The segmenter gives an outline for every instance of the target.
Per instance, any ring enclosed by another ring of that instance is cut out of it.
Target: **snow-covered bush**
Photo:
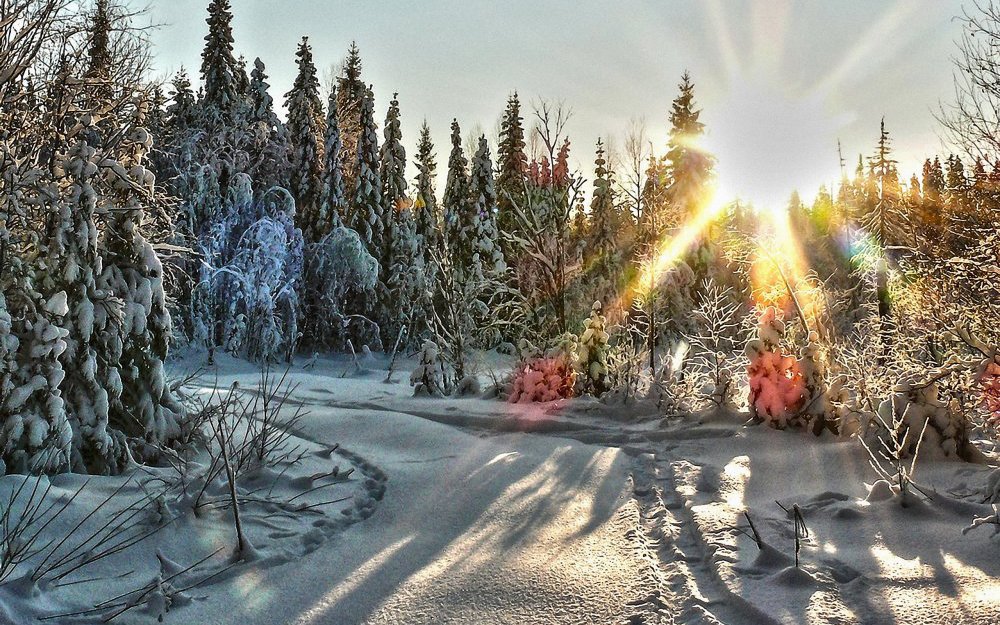
[[[804,391],[802,407],[791,421],[797,426],[819,435],[826,429],[836,434],[842,432],[841,427],[847,416],[846,404],[849,399],[849,394],[846,388],[846,379],[842,376],[831,376],[826,365],[827,358],[816,332],[810,332],[807,343],[800,351],[798,367]]]
[[[945,377],[951,374],[952,370],[944,369],[930,372],[929,376],[917,377],[909,376],[898,383],[892,396],[883,401],[878,410],[878,415],[882,423],[887,426],[899,447],[903,458],[909,458],[915,456],[919,447],[921,457],[940,458],[968,458],[969,450],[968,420],[962,414],[956,402],[942,400],[939,396],[939,383]]]
[[[519,341],[520,357],[507,386],[507,400],[512,403],[553,401],[574,396],[577,373],[577,362],[578,338],[574,334],[566,333],[558,338],[553,346],[543,353],[524,338]]]
[[[608,390],[607,382],[608,370],[607,355],[609,335],[606,329],[607,320],[602,314],[602,305],[600,301],[595,301],[591,310],[591,315],[585,323],[585,329],[580,338],[578,352],[578,369],[582,375],[577,379],[582,393],[599,396]]]
[[[719,287],[710,282],[706,286],[703,297],[693,316],[698,330],[686,336],[690,349],[687,373],[695,378],[694,384],[713,407],[732,409],[736,407],[737,382],[735,373],[746,366],[742,353],[738,353],[738,346],[746,342],[743,306],[736,299],[731,289]]]
[[[444,364],[440,356],[437,345],[429,339],[424,341],[420,354],[418,366],[411,372],[410,383],[414,388],[414,396],[440,396],[445,394],[444,379]]]
[[[782,352],[781,345],[785,330],[785,324],[779,317],[775,308],[769,306],[761,313],[756,337],[746,344],[745,354],[749,362],[747,369],[749,380],[749,408],[751,416],[756,422],[763,422],[778,429],[784,429],[795,424],[794,419],[802,405],[805,389],[798,363],[794,356],[786,355]]]
[[[302,270],[303,240],[301,232],[294,224],[295,204],[289,193],[281,187],[272,188],[259,202],[255,198],[251,181],[246,174],[237,174],[230,184],[230,192],[222,208],[226,217],[216,225],[218,232],[204,250],[203,278],[196,288],[202,295],[194,301],[204,302],[210,325],[221,332],[217,343],[231,353],[262,361],[290,358],[298,342],[299,288]],[[205,331],[211,347],[214,343],[211,331]]]
[[[356,344],[378,345],[378,326],[363,314],[374,297],[379,272],[377,260],[370,254],[356,231],[345,227],[335,227],[317,243],[307,247],[304,276],[302,281],[306,305],[305,324],[305,336],[308,344],[336,349],[345,349],[347,339]]]

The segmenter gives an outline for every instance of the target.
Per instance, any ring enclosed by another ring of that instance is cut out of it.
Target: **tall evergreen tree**
[[[525,143],[523,123],[518,95],[515,91],[509,98],[501,123],[497,152],[498,168],[496,187],[498,198],[497,226],[501,237],[501,246],[506,257],[512,260],[514,250],[504,237],[516,234],[517,225],[519,221],[514,213],[516,204],[524,204],[525,183],[528,171],[528,161],[525,151]]]
[[[336,89],[335,85],[329,96],[326,123],[326,131],[324,145],[324,165],[321,197],[320,202],[320,223],[325,224],[323,233],[316,233],[324,235],[332,228],[343,224],[346,215],[347,205],[346,190],[343,169],[343,155],[341,138],[337,114],[337,102]]]
[[[362,63],[359,50],[355,42],[352,42],[343,66],[343,71],[337,79],[337,97],[338,119],[343,147],[343,157],[345,181],[348,189],[353,189],[355,185],[358,143],[362,129],[361,117],[363,104],[368,89],[361,77]]]
[[[319,83],[307,37],[302,37],[297,53],[298,72],[292,88],[286,95],[288,113],[290,179],[289,190],[296,201],[296,220],[307,241],[316,241],[326,226],[321,220],[319,203],[323,162],[322,158],[323,114],[319,91]]]
[[[471,164],[469,214],[466,226],[470,231],[469,235],[472,245],[473,262],[485,276],[499,276],[506,268],[497,230],[497,206],[498,200],[493,177],[493,168],[488,143],[485,136],[480,136],[478,143],[478,147]]]
[[[382,184],[379,172],[379,150],[377,134],[374,119],[374,105],[372,91],[368,90],[361,109],[361,133],[358,141],[355,184],[349,226],[358,232],[369,253],[376,259],[384,258],[383,252],[386,235],[384,231],[384,207],[382,195]],[[384,275],[384,269],[380,268],[379,275]]]
[[[112,59],[109,46],[110,42],[111,22],[109,11],[108,0],[97,0],[90,30],[90,45],[88,51],[88,67],[85,77],[87,81],[93,83],[91,91],[97,98],[106,102],[110,101],[113,95],[110,79]]]
[[[204,89],[202,100],[210,116],[220,115],[228,119],[240,100],[236,73],[241,70],[233,53],[232,14],[229,0],[212,0],[209,5],[207,22],[210,30],[205,38],[205,45],[202,55],[201,71]]]
[[[694,215],[707,199],[706,194],[713,168],[713,159],[699,144],[704,131],[704,125],[699,119],[701,111],[695,108],[694,97],[694,86],[689,74],[685,72],[679,85],[680,94],[673,101],[669,119],[671,124],[667,155],[667,170],[670,180],[667,192],[672,211],[663,225],[674,226]]]
[[[616,235],[618,226],[610,176],[606,161],[603,141],[599,139],[596,146],[594,187],[590,210],[591,238],[588,257],[595,260],[598,264],[609,266],[616,252]]]
[[[383,131],[384,139],[380,156],[380,176],[382,185],[383,221],[383,230],[386,234],[382,259],[385,261],[387,271],[392,251],[392,235],[397,214],[409,203],[406,192],[407,184],[405,175],[406,157],[402,141],[398,95],[394,92],[386,117]]]
[[[252,164],[250,171],[258,188],[266,190],[274,186],[283,186],[287,184],[289,147],[287,128],[275,113],[264,63],[256,57],[247,90],[245,116],[249,131],[251,143],[248,148]]]
[[[880,125],[880,135],[876,148],[876,152],[869,161],[870,175],[875,187],[874,204],[869,204],[869,208],[862,217],[863,224],[874,237],[883,245],[893,244],[898,224],[898,205],[900,198],[900,188],[896,166],[897,161],[891,157],[891,140],[883,119]]]
[[[463,215],[468,214],[469,190],[468,163],[462,147],[461,130],[457,120],[453,120],[451,127],[451,152],[449,156],[446,186],[442,199],[444,215],[443,226],[449,252],[456,270],[465,271],[471,262],[471,248],[463,230]]]
[[[414,216],[416,233],[420,237],[426,266],[431,267],[431,251],[441,244],[439,235],[441,226],[436,197],[435,184],[437,168],[433,144],[431,140],[429,128],[425,120],[422,126],[417,149],[416,163],[418,170],[416,181],[416,195],[414,205],[415,212]]]

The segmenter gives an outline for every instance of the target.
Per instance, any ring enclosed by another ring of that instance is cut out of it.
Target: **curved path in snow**
[[[515,433],[482,437],[405,413],[339,407],[332,409],[309,403],[310,414],[299,425],[304,435],[320,443],[340,442],[350,451],[377,464],[388,476],[387,490],[375,513],[293,564],[248,571],[176,616],[204,623],[343,625],[366,623],[444,624],[665,623],[671,619],[656,600],[658,573],[639,530],[640,511],[632,497],[630,473],[632,462],[621,450],[552,437]]]

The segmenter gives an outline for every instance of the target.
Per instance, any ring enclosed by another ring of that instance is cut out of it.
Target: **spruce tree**
[[[451,152],[449,156],[446,186],[442,200],[444,215],[443,228],[453,265],[457,271],[465,272],[471,264],[471,246],[463,226],[463,216],[468,214],[469,190],[468,163],[463,151],[460,126],[456,119],[452,121],[451,128]]]
[[[324,143],[324,164],[320,205],[320,224],[325,224],[322,232],[316,232],[321,236],[326,234],[330,229],[343,225],[346,214],[347,204],[342,158],[343,154],[341,138],[337,114],[337,105],[336,86],[329,95],[326,123],[326,131]]]
[[[90,30],[90,43],[88,51],[88,66],[85,79],[92,84],[91,93],[104,102],[109,103],[113,96],[110,78],[112,62],[109,45],[111,26],[111,20],[109,12],[108,0],[97,0]]]
[[[392,235],[395,229],[394,224],[397,214],[409,203],[406,192],[407,184],[405,175],[406,157],[402,142],[398,94],[394,93],[387,113],[383,130],[384,138],[380,156],[380,177],[382,185],[383,222],[382,229],[385,234],[383,245],[383,255],[379,258],[388,272],[392,251]]]
[[[204,87],[202,101],[210,117],[221,115],[224,119],[229,119],[240,98],[236,74],[241,71],[233,54],[232,15],[229,0],[212,0],[208,7],[208,17],[206,21],[209,27],[209,31],[205,38],[205,45],[202,55],[201,73]]]
[[[713,159],[698,145],[704,132],[704,125],[699,119],[701,111],[694,107],[694,87],[689,74],[685,72],[679,85],[680,93],[673,101],[670,119],[671,126],[666,157],[668,163],[667,170],[670,180],[667,192],[672,211],[667,217],[665,225],[675,226],[693,216],[706,200],[707,187],[712,174]]]
[[[382,194],[382,184],[379,172],[379,149],[373,109],[374,105],[372,92],[368,90],[361,109],[361,132],[358,139],[355,182],[349,226],[358,232],[369,253],[378,260],[384,258],[383,252],[386,235],[384,231],[384,208]],[[383,277],[385,269],[380,267],[379,275]]]
[[[516,234],[519,221],[515,214],[515,205],[524,205],[525,183],[528,171],[528,161],[526,155],[523,122],[520,112],[520,104],[518,96],[515,91],[508,99],[507,106],[502,119],[497,150],[498,170],[496,185],[498,199],[497,220],[498,229],[501,236],[501,247],[506,257],[512,260],[514,250],[504,237]]]
[[[616,210],[612,191],[612,187],[604,149],[603,141],[599,139],[596,146],[594,187],[590,210],[591,234],[590,254],[600,263],[609,263],[616,252],[616,237],[617,225]]]
[[[869,161],[870,175],[875,188],[874,204],[869,203],[869,209],[862,217],[862,222],[871,235],[875,237],[881,245],[892,245],[895,241],[895,236],[898,229],[898,204],[900,197],[900,188],[896,166],[897,161],[891,157],[891,139],[882,119],[880,126],[880,135],[876,148],[876,152]]]
[[[291,171],[289,190],[296,201],[296,220],[307,241],[316,241],[326,226],[321,220],[319,202],[321,189],[322,161],[323,114],[319,91],[319,83],[307,38],[303,37],[297,52],[298,72],[292,88],[286,95],[288,112],[289,152],[289,163]]]
[[[435,157],[433,144],[431,140],[429,128],[425,120],[422,126],[417,149],[416,163],[418,170],[416,181],[416,196],[414,206],[414,214],[416,233],[420,236],[425,265],[430,267],[430,251],[440,245],[440,227],[435,187],[437,167]]]
[[[353,189],[355,185],[358,143],[362,131],[361,122],[362,108],[368,89],[361,77],[362,64],[359,50],[355,42],[352,42],[343,66],[343,70],[336,82],[338,118],[343,148],[343,157],[345,181],[348,189]]]
[[[66,298],[63,305],[67,347],[62,356],[62,367],[66,374],[61,389],[74,434],[73,471],[97,474],[117,474],[124,468],[127,458],[124,434],[110,427],[110,407],[118,402],[122,389],[118,368],[121,352],[114,344],[102,340],[102,333],[113,328],[113,305],[101,279],[102,261],[98,248],[98,228],[96,218],[100,197],[94,185],[98,183],[99,163],[105,159],[84,141],[80,141],[66,153],[61,168],[66,177],[67,187],[53,225],[49,250],[53,269],[44,278],[49,293],[65,292]]]
[[[497,204],[498,200],[493,177],[493,167],[488,143],[485,136],[480,136],[478,143],[478,147],[471,164],[470,179],[470,197],[468,217],[465,221],[471,243],[473,262],[485,276],[497,277],[505,271],[506,267],[497,231]]]
[[[287,184],[288,173],[288,130],[275,112],[273,100],[269,92],[270,87],[264,65],[260,58],[256,58],[247,88],[245,117],[250,135],[251,142],[248,147],[252,156],[251,162],[255,164],[250,171],[258,188],[266,190],[274,186],[283,186]]]

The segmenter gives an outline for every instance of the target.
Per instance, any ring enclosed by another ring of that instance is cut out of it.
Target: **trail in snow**
[[[620,449],[584,444],[561,438],[518,433],[476,434],[412,414],[380,409],[376,404],[328,406],[304,393],[299,398],[310,412],[299,424],[300,435],[322,446],[340,442],[356,462],[370,461],[388,476],[384,497],[367,520],[352,527],[291,565],[253,570],[233,581],[230,592],[214,593],[183,616],[208,622],[315,624],[392,623],[431,624],[670,623],[669,610],[643,602],[654,586],[656,562],[649,558],[640,531],[640,510],[629,489],[632,459]],[[226,600],[251,580],[256,598],[244,605]]]

